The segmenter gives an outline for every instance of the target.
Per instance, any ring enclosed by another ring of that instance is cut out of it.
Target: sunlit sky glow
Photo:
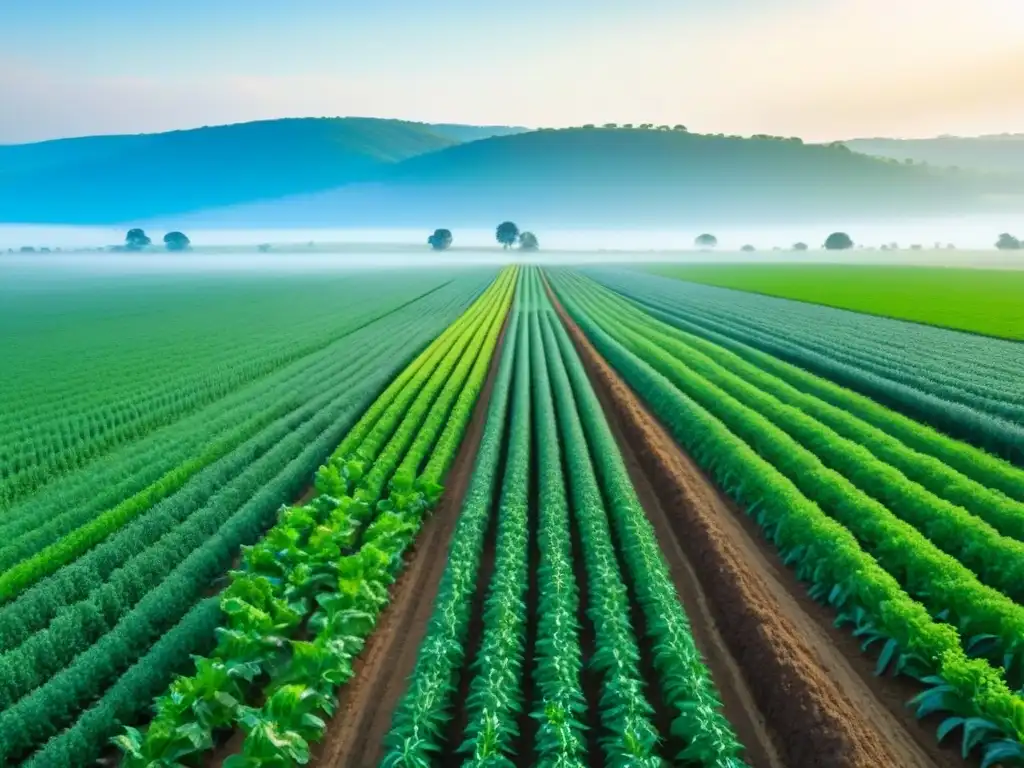
[[[442,122],[564,126],[590,122],[681,123],[701,132],[768,133],[824,140],[864,136],[914,136],[1024,132],[1024,0],[519,0],[515,3],[473,0],[0,0],[0,144],[86,134],[146,132],[287,116],[362,115]]]

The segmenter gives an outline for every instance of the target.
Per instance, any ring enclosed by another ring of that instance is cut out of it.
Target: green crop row
[[[369,326],[357,331],[190,416],[132,444],[123,446],[11,507],[0,518],[0,536],[7,544],[0,552],[0,570],[4,570],[33,555],[90,520],[134,496],[151,495],[159,489],[163,477],[174,473],[208,445],[243,424],[273,410],[282,414],[294,410],[342,378],[386,364],[389,369],[395,365],[394,343],[382,343],[377,327]],[[449,317],[467,300],[465,287],[451,284],[426,303],[416,303],[389,316],[386,326],[393,339],[412,340],[412,350],[424,339],[433,339],[447,323]]]
[[[951,331],[904,324],[895,321],[702,286],[630,272],[594,270],[595,277],[613,290],[647,307],[698,326],[700,336],[712,332],[749,345],[861,393],[962,440],[966,440],[1019,465],[1024,461],[1024,432],[1019,345],[1005,341],[964,336]],[[964,385],[971,380],[992,394],[986,397],[970,396]],[[947,373],[954,377],[952,382],[937,381]],[[861,348],[857,355],[850,354],[854,345]]]
[[[922,533],[861,490],[843,475],[826,467],[815,453],[807,449],[771,421],[760,409],[751,408],[699,374],[695,355],[688,355],[685,362],[672,355],[675,345],[652,320],[638,333],[627,318],[598,309],[589,309],[585,298],[579,305],[600,323],[602,318],[614,317],[617,338],[755,449],[794,483],[801,492],[851,531],[866,550],[916,598],[964,632],[966,649],[995,657],[1011,680],[1018,681],[1024,673],[1024,608],[997,591],[982,584],[972,571],[931,544]],[[1013,575],[1021,573],[1012,540],[999,538],[990,527],[956,507],[927,504],[918,506],[902,503],[898,508],[945,542],[949,547],[972,557],[970,546],[981,540],[988,549],[981,552],[1008,573],[1010,579],[999,583],[1008,590],[1014,590]],[[874,489],[886,481],[886,470],[891,470],[906,485],[915,488],[897,473],[871,457],[860,467],[853,466],[864,449],[834,439],[824,427],[817,431],[812,423],[805,438],[821,452],[828,446],[835,461]],[[751,398],[764,398],[776,412],[783,408],[754,390]],[[998,568],[986,571],[994,580],[1002,577]],[[804,414],[792,408],[793,421]]]
[[[741,377],[714,358],[732,355],[727,350],[713,351],[711,345],[662,324],[652,325],[652,320],[621,300],[604,300],[600,293],[587,296],[596,312],[614,314],[622,331],[654,340],[663,351],[685,365],[681,368],[673,367],[661,371],[697,400],[704,394],[718,400],[721,392],[761,415],[806,449],[805,462],[790,475],[800,481],[814,456],[826,466],[845,476],[853,486],[885,505],[892,512],[922,532],[938,548],[957,559],[977,575],[980,581],[1018,602],[1024,597],[1024,543],[1001,535],[992,525],[914,482],[859,443],[842,436],[815,419],[808,410],[807,398],[798,398],[799,405],[791,403],[772,376],[738,360],[747,376]],[[1006,517],[1024,525],[1024,506],[1007,501]],[[784,439],[770,440],[781,451],[790,451]],[[714,412],[714,406],[704,405]]]
[[[540,768],[584,768],[588,765],[584,725],[581,717],[588,707],[581,685],[583,659],[579,636],[579,593],[574,568],[569,506],[562,466],[563,457],[549,371],[550,341],[542,345],[537,334],[537,313],[532,313],[530,319],[534,420],[537,450],[538,484],[538,523],[537,544],[539,548],[536,661],[536,685],[539,692],[532,715],[540,724],[536,738],[534,764]]]
[[[98,757],[113,730],[100,734],[100,725],[113,720],[83,710],[112,691],[140,691],[141,680],[152,686],[161,673],[164,687],[172,676],[165,665],[144,674],[136,668],[187,611],[219,584],[241,546],[256,541],[271,524],[281,502],[295,498],[359,412],[369,404],[398,367],[437,325],[434,313],[448,305],[463,306],[475,280],[443,296],[438,306],[427,306],[423,331],[408,322],[416,312],[412,307],[391,326],[386,322],[361,332],[331,350],[340,364],[295,367],[312,374],[301,386],[285,387],[284,402],[292,405],[264,429],[200,471],[179,490],[128,522],[81,556],[19,594],[0,609],[0,762],[25,758],[48,738],[41,755],[63,739],[60,729],[70,725],[75,738],[74,760],[61,765],[89,765]],[[276,378],[269,386],[251,390],[258,398],[247,414],[276,411],[285,379]],[[192,643],[182,654],[204,652],[209,645],[199,633],[178,634],[182,644]],[[133,717],[142,714],[151,692],[134,697]],[[118,712],[124,713],[133,700],[126,692],[117,699]],[[88,481],[70,498],[84,498],[89,489]],[[81,744],[86,732],[95,738],[88,751]],[[346,358],[346,348],[370,351]],[[119,475],[116,462],[109,466],[111,478]]]
[[[509,293],[508,275],[485,293],[469,313],[470,321],[457,322],[410,366],[414,374],[398,377],[404,386],[385,389],[383,407],[372,406],[353,431],[362,438],[354,455],[334,455],[316,476],[320,495],[307,505],[287,510],[264,541],[244,553],[243,565],[220,600],[228,624],[219,630],[219,644],[210,658],[197,660],[197,674],[174,682],[171,693],[157,701],[157,715],[145,735],[130,729],[118,741],[127,753],[127,764],[148,765],[171,754],[196,754],[211,748],[218,730],[239,726],[248,733],[241,753],[233,761],[245,763],[277,743],[267,732],[297,724],[295,712],[313,722],[312,710],[330,708],[330,688],[343,681],[346,666],[338,656],[352,637],[364,638],[374,621],[343,611],[341,625],[330,606],[349,595],[377,606],[386,600],[389,577],[379,589],[391,558],[370,543],[352,554],[359,530],[371,517],[384,485],[421,429],[439,435],[454,399],[442,387],[460,385],[491,329],[496,337],[495,317],[503,310],[502,296]],[[325,623],[349,633],[330,642],[321,642]],[[317,633],[313,642],[294,639],[312,613],[308,626]],[[264,707],[257,709],[244,704],[260,694],[269,679]],[[376,523],[367,531],[366,538],[375,540],[384,529]],[[303,727],[302,746],[312,735]],[[419,446],[429,452],[432,440]],[[364,460],[375,462],[364,472]],[[409,532],[408,520],[400,529]]]
[[[254,492],[247,478],[259,471],[251,465],[267,462],[260,458],[334,399],[343,410],[330,412],[343,419],[336,429],[342,431],[352,411],[357,412],[371,399],[389,372],[379,356],[371,356],[346,371],[325,370],[318,393],[222,458],[202,470],[179,492],[157,504],[78,559],[33,586],[0,609],[0,666],[8,653],[38,633],[64,623],[77,631],[76,638],[62,633],[58,646],[75,654],[118,620],[122,610],[112,610],[110,592],[118,596],[118,603],[129,607],[164,578],[189,552],[211,534],[204,508],[222,501],[236,509],[246,500],[242,494]],[[57,656],[44,655],[52,670],[41,674],[42,679],[52,674]],[[68,612],[83,611],[76,617]]]
[[[767,438],[777,438],[754,413],[728,412],[729,398],[723,393],[715,403],[703,401],[737,428],[765,427],[766,436],[751,446],[657,370],[658,364],[671,369],[673,360],[648,340],[620,331],[619,317],[586,311],[576,299],[576,291],[556,279],[556,287],[565,306],[593,343],[646,401],[690,454],[715,477],[721,486],[748,509],[778,547],[786,562],[796,567],[798,577],[811,582],[811,594],[838,609],[840,623],[852,623],[867,645],[883,642],[879,673],[895,662],[898,671],[915,676],[929,688],[913,700],[920,717],[937,711],[948,714],[940,729],[942,737],[962,728],[964,753],[983,743],[985,766],[1005,760],[1024,760],[1024,701],[1010,690],[1001,672],[982,659],[968,659],[955,628],[932,619],[925,607],[911,599],[896,580],[859,546],[851,527],[873,542],[878,556],[890,559],[894,572],[920,586],[917,591],[936,607],[942,603],[977,630],[983,616],[1001,616],[998,593],[993,596],[971,586],[966,577],[957,578],[955,560],[929,555],[931,545],[905,523],[872,516],[873,507],[866,504],[832,504],[832,512],[844,511],[840,521],[831,519],[786,476],[758,454],[761,450],[785,467],[793,454],[778,455]],[[828,482],[840,483],[827,469],[806,469],[825,494]],[[1022,635],[1007,631],[1006,644],[1014,648]],[[834,489],[821,498],[834,501],[844,497]]]
[[[307,626],[314,634],[312,641],[290,641],[291,654],[286,664],[276,671],[262,708],[245,710],[240,721],[247,735],[240,754],[231,759],[236,768],[261,766],[283,757],[279,741],[289,742],[295,752],[285,751],[285,761],[303,757],[306,744],[320,737],[323,728],[311,718],[296,719],[294,712],[274,706],[284,687],[314,693],[305,697],[312,718],[333,712],[335,690],[352,675],[352,664],[388,600],[388,588],[403,567],[403,555],[414,540],[427,513],[438,501],[442,491],[441,477],[414,474],[427,456],[445,452],[439,464],[449,465],[461,443],[453,440],[439,441],[439,434],[463,434],[485,382],[497,339],[516,285],[512,270],[496,283],[495,296],[473,331],[468,347],[464,349],[397,469],[387,458],[394,437],[365,478],[372,481],[355,491],[369,504],[369,494],[379,494],[379,486],[371,480],[383,461],[393,469],[388,499],[376,504],[376,517],[366,529],[358,550],[337,559],[337,581],[316,597],[319,607]]]
[[[811,401],[815,416],[840,433],[878,449],[879,454],[914,480],[982,516],[992,515],[988,522],[1007,521],[1024,500],[1024,471],[970,445],[951,438],[928,426],[892,410],[867,397],[777,358],[726,334],[687,319],[674,307],[644,303],[643,312],[669,325],[710,341],[715,349],[724,348],[788,385],[796,392],[809,397],[798,402],[802,409]],[[877,433],[865,437],[863,426],[874,427],[905,446],[905,450],[896,450],[879,442]],[[1013,536],[1019,526],[1002,532]],[[1018,504],[1008,509],[1005,505],[1007,500]],[[922,460],[930,456],[934,460],[924,465]],[[908,458],[907,449],[917,455]],[[852,426],[858,420],[862,425]]]
[[[408,688],[394,714],[383,765],[389,768],[425,768],[436,763],[440,750],[460,750],[472,765],[511,765],[525,757],[517,749],[529,749],[533,765],[564,768],[592,764],[661,766],[661,741],[655,727],[640,668],[640,650],[630,622],[630,594],[619,566],[620,555],[644,611],[661,692],[673,709],[673,735],[685,748],[678,757],[687,764],[740,768],[740,746],[720,711],[721,705],[696,647],[653,531],[634,493],[624,464],[579,361],[545,297],[537,271],[524,274],[514,362],[507,359],[512,414],[502,438],[502,414],[492,411],[484,443],[494,447],[481,455],[450,551],[445,577]],[[483,608],[483,636],[476,658],[466,658],[465,646],[486,532],[496,516],[494,572]],[[526,648],[528,563],[530,548],[538,550],[536,581],[537,621],[532,660],[524,658]],[[603,755],[588,755],[585,719],[589,706],[581,687],[585,663],[598,684],[594,741]],[[578,588],[587,590],[587,622],[593,629],[595,646],[586,660],[580,642]],[[530,441],[536,446],[536,541],[531,541],[528,501]],[[532,744],[522,744],[520,725],[525,708],[539,725]],[[571,529],[579,531],[579,557],[587,583],[577,585]],[[464,707],[467,722],[463,734],[450,733],[449,723],[457,706]],[[467,664],[469,698],[464,703],[454,700]],[[504,473],[499,482],[499,448],[502,439],[508,448]],[[527,673],[535,686],[534,701],[523,701]],[[492,509],[494,488],[501,482],[501,509]]]
[[[512,410],[511,429],[523,429],[528,413],[522,390],[512,391],[512,380],[520,320],[519,297],[510,315],[496,380],[474,469],[451,545],[432,615],[405,695],[396,709],[393,726],[387,738],[388,752],[382,764],[387,767],[428,768],[441,741],[453,707],[458,674],[465,660],[465,643],[469,629],[471,599],[477,587],[485,537],[492,515],[494,489],[499,482],[502,448],[510,430],[506,423]]]
[[[156,304],[174,309],[173,321],[148,313],[117,325],[118,335],[111,334],[111,316],[128,302],[119,295],[104,310],[74,316],[83,329],[58,326],[45,343],[11,347],[11,362],[19,372],[9,392],[0,392],[0,420],[9,422],[0,427],[0,510],[110,451],[137,440],[240,389],[441,288],[442,280],[425,291],[419,281],[385,287],[379,276],[357,278],[351,287],[362,284],[363,292],[347,296],[345,313],[329,312],[293,298],[285,322],[279,322],[253,341],[253,320],[239,322],[252,314],[252,299],[271,284],[249,288],[207,307],[187,306],[196,299],[187,290],[154,297]],[[60,356],[47,357],[48,352],[66,345],[77,362],[71,374]],[[280,296],[262,296],[270,310],[282,311]],[[279,283],[278,294],[289,295]],[[83,333],[92,327],[94,337]]]
[[[529,580],[529,493],[531,460],[529,343],[527,324],[521,320],[517,331],[514,382],[515,391],[525,394],[515,402],[513,417],[516,423],[511,431],[498,511],[493,579],[490,583],[484,607],[484,629],[479,652],[472,664],[472,682],[464,705],[467,713],[466,738],[458,750],[466,755],[463,765],[480,767],[508,763],[514,751],[519,719],[524,706],[522,681],[524,676],[527,626],[526,596]]]
[[[77,603],[43,631],[5,657],[5,694],[15,701],[0,713],[0,762],[16,759],[55,735],[112,684],[201,599],[213,580],[226,571],[239,546],[257,539],[272,518],[281,498],[295,494],[308,476],[310,459],[323,455],[344,425],[344,407],[352,393],[344,393],[297,429],[285,430],[239,482],[216,496],[203,511],[189,517],[190,526],[177,528],[174,535],[160,539],[167,547],[132,564],[141,570],[124,571],[112,585],[100,585],[85,602]],[[146,566],[160,563],[170,568],[155,586],[138,588],[130,577],[134,571],[145,584]],[[113,546],[107,555],[117,555]]]
[[[570,496],[587,576],[588,601],[587,614],[594,631],[595,650],[590,665],[601,681],[600,711],[601,741],[605,755],[605,764],[611,766],[663,766],[655,750],[660,735],[652,722],[653,709],[644,693],[644,683],[640,670],[640,652],[630,618],[630,597],[619,566],[606,511],[584,434],[561,360],[550,336],[548,345],[543,344],[538,321],[535,315],[530,326],[534,344],[544,350],[552,378],[560,431],[565,447],[565,464],[570,486]]]
[[[639,501],[600,404],[565,329],[551,310],[546,315],[545,335],[551,349],[559,348],[562,356],[553,364],[556,398],[565,402],[565,412],[576,415],[569,420],[568,429],[577,443],[589,445],[611,520],[623,553],[623,560],[647,623],[648,637],[654,648],[654,657],[663,699],[673,710],[672,734],[687,744],[678,759],[718,768],[737,768],[743,764],[739,757],[741,747],[731,726],[721,712],[722,705],[715,686],[695,644],[689,622],[678,596],[655,533]],[[575,402],[575,412],[567,407]]]

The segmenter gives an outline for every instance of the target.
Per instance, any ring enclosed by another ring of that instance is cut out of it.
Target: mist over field
[[[835,220],[812,225],[800,224],[712,227],[706,230],[653,228],[577,229],[534,229],[540,240],[541,253],[555,251],[599,252],[692,251],[695,236],[707,230],[719,238],[718,251],[738,251],[743,245],[752,244],[760,253],[777,247],[786,250],[797,242],[807,243],[812,250],[819,248],[830,232],[846,231],[858,246],[873,248],[896,242],[902,250],[916,244],[930,250],[937,243],[967,250],[992,250],[999,233],[1024,231],[1024,215],[984,215],[891,220]],[[48,225],[0,225],[0,256],[24,246],[65,250],[98,248],[123,244],[128,226],[143,226],[156,243],[165,231],[181,229],[190,237],[194,251],[233,246],[253,248],[265,243],[274,246],[275,255],[302,253],[311,244],[319,249],[327,244],[345,245],[341,252],[358,251],[361,246],[384,252],[391,246],[397,251],[427,250],[428,230],[405,228],[375,229],[335,228],[189,228],[170,220],[120,226],[92,227]],[[446,257],[464,261],[466,249],[496,250],[493,228],[484,227],[468,229],[453,228],[453,253]],[[144,254],[121,254],[133,260],[151,260],[157,255],[149,251]],[[531,222],[512,217],[522,228],[531,229]],[[784,258],[784,253],[773,252],[771,258]],[[845,259],[857,257],[855,253],[840,254]],[[189,256],[178,254],[173,257],[178,261]],[[896,258],[896,253],[886,253],[886,258]],[[442,219],[435,226],[449,226]],[[503,261],[513,257],[502,253]]]

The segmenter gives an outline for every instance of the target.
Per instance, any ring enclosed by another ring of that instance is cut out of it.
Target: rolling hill
[[[229,226],[431,226],[440,220],[459,227],[510,215],[539,224],[635,226],[730,221],[810,220],[839,216],[920,215],[981,210],[994,205],[993,195],[1020,191],[1011,179],[907,165],[865,156],[841,146],[806,145],[798,140],[766,137],[744,138],[659,130],[586,128],[528,131],[519,128],[434,125],[367,118],[281,119],[141,136],[95,137],[0,148],[0,221],[30,223],[201,222]]]
[[[410,157],[465,141],[518,129],[450,125],[434,126],[403,121],[366,118],[302,118],[264,121],[153,134],[88,137],[0,147],[0,221],[84,223],[116,222],[208,208],[325,189],[378,176],[382,168]]]
[[[255,221],[276,221],[282,226],[362,225],[371,226],[466,226],[508,217],[531,222],[531,226],[646,226],[700,222],[815,220],[820,218],[925,214],[975,210],[990,204],[986,193],[1010,190],[990,188],[988,179],[873,159],[839,146],[806,145],[796,140],[710,136],[671,131],[612,129],[566,129],[536,131],[461,144],[413,157],[391,167],[372,183],[354,184],[327,192],[206,213],[200,221],[240,227]]]
[[[1024,134],[1004,134],[976,137],[944,137],[908,140],[880,138],[851,140],[844,143],[856,152],[903,161],[907,159],[940,167],[956,167],[994,173],[1024,174]]]

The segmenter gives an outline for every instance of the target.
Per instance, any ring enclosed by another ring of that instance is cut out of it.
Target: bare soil
[[[447,561],[447,553],[469,483],[485,424],[488,407],[505,338],[504,326],[493,356],[488,376],[455,460],[447,476],[444,494],[406,556],[406,566],[391,589],[391,599],[356,662],[354,675],[341,691],[336,712],[329,722],[324,741],[314,749],[310,765],[350,768],[376,768],[383,756],[383,740],[391,726],[392,712],[403,694],[431,615],[436,595]]]
[[[658,536],[699,647],[722,696],[725,713],[746,748],[746,760],[756,768],[836,768],[964,766],[957,754],[939,747],[932,731],[917,723],[904,703],[908,695],[905,681],[874,677],[871,660],[862,654],[853,637],[833,627],[831,612],[814,602],[750,520],[724,496],[681,449],[612,368],[605,362],[552,296],[605,409],[642,502]]]

